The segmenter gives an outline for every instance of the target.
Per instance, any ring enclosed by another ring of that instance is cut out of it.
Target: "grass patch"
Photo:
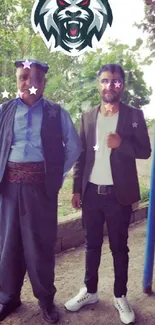
[[[145,202],[149,201],[150,188],[147,186],[145,185],[147,184],[141,183],[140,184],[140,190],[141,198],[141,202]]]
[[[76,210],[72,208],[71,200],[72,198],[72,189],[73,179],[72,172],[71,172],[67,175],[62,188],[59,193],[58,210],[58,215],[60,219],[62,217],[60,216],[65,216],[74,213],[76,213]],[[148,186],[144,181],[140,181],[140,188],[141,198],[141,202],[145,203],[145,202],[149,201],[149,194],[150,190]]]
[[[71,214],[76,212],[76,210],[72,208],[71,200],[72,198],[72,188],[73,180],[72,173],[69,173],[66,177],[62,188],[59,193],[58,208],[58,215],[59,217]]]

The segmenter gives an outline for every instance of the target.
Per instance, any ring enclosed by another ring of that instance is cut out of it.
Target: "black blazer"
[[[112,175],[118,201],[122,204],[125,205],[131,204],[140,200],[140,193],[137,173],[136,164],[136,159],[148,159],[151,154],[151,147],[146,124],[142,110],[131,107],[121,102],[119,110],[119,116],[116,131],[120,136],[122,140],[119,148],[113,149],[111,151],[110,159]],[[83,151],[81,154],[74,167],[73,186],[73,193],[80,193],[82,199],[94,164],[95,158],[95,152],[93,147],[96,143],[96,126],[97,116],[100,105],[98,105],[89,111],[82,114],[80,129],[80,136],[83,146]]]

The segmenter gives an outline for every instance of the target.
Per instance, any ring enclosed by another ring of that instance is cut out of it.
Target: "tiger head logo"
[[[33,7],[31,17],[31,22],[35,33],[39,33],[49,50],[54,51],[59,50],[69,55],[78,55],[93,47],[96,43],[100,41],[107,26],[107,24],[112,25],[113,17],[111,8],[107,0],[36,0]]]

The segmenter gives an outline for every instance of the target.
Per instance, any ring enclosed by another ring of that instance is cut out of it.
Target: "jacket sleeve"
[[[61,119],[62,125],[63,139],[65,155],[64,171],[63,178],[63,182],[67,174],[79,157],[82,150],[82,145],[78,134],[70,116],[68,112],[62,108],[61,111]]]
[[[86,151],[86,141],[85,137],[84,126],[83,115],[82,115],[80,123],[80,130],[79,134],[82,144],[83,149],[79,157],[74,166],[73,171],[73,193],[82,193],[82,182],[84,170],[85,165]]]
[[[151,148],[150,141],[146,124],[144,117],[143,111],[141,110],[136,110],[136,114],[133,114],[135,118],[132,122],[132,129],[133,131],[132,136],[130,141],[122,138],[122,140],[119,148],[115,149],[116,150],[135,159],[147,159],[150,157],[151,153]]]

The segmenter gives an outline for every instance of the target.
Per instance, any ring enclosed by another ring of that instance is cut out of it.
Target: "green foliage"
[[[88,109],[88,107],[98,104],[101,101],[98,93],[96,75],[98,71],[103,64],[114,62],[122,64],[127,76],[126,81],[126,89],[123,94],[122,98],[125,103],[130,104],[139,108],[149,103],[149,97],[152,92],[147,86],[143,78],[142,63],[139,54],[139,49],[142,41],[138,39],[134,47],[130,48],[127,44],[121,44],[116,40],[107,44],[104,49],[100,49],[95,52],[90,52],[80,57],[70,57],[59,52],[50,53],[40,36],[34,33],[31,26],[31,10],[35,0],[0,0],[0,65],[0,93],[6,89],[11,93],[11,98],[15,97],[16,88],[15,71],[14,62],[16,59],[34,57],[42,61],[46,61],[49,65],[50,69],[47,75],[47,84],[45,92],[45,97],[49,99],[60,103],[68,109],[73,119],[77,126],[79,125],[79,119],[81,112]],[[7,99],[2,100],[1,95],[1,102]]]
[[[61,219],[62,217],[76,212],[75,209],[73,209],[71,202],[72,194],[72,190],[73,178],[72,173],[69,173],[66,177],[64,182],[63,185],[62,189],[60,190],[58,202],[58,218]]]
[[[72,76],[72,81],[73,85],[72,92],[72,97],[71,101],[66,104],[72,114],[76,112],[76,113],[80,113],[88,109],[88,107],[93,106],[99,103],[100,99],[97,88],[97,80],[96,76],[98,71],[102,65],[109,63],[121,63],[125,71],[126,75],[126,87],[124,92],[122,95],[122,100],[126,103],[139,108],[149,103],[149,97],[152,93],[151,88],[148,88],[144,80],[143,76],[143,72],[141,68],[141,63],[138,51],[133,52],[133,48],[130,49],[128,45],[124,44],[119,44],[117,40],[114,42],[108,43],[105,49],[102,50],[100,49],[95,52],[90,52],[84,55],[82,59],[79,63],[75,71]],[[138,48],[141,44],[140,39],[135,46]],[[78,126],[78,120],[77,123]]]
[[[145,33],[147,33],[148,36],[147,41],[147,45],[151,51],[151,56],[150,54],[147,58],[146,56],[144,63],[147,64],[151,64],[155,55],[155,5],[153,2],[152,5],[145,5],[145,15],[143,21],[139,24],[134,24]]]
[[[150,190],[145,184],[141,183],[140,184],[141,201],[143,202],[145,202],[149,201]]]
[[[32,0],[11,0],[0,1],[0,40],[1,38],[0,47],[0,94],[6,87],[12,95],[16,92],[16,87],[15,72],[14,61],[17,59],[33,57],[42,61],[46,61],[50,66],[50,71],[48,75],[50,83],[47,83],[47,87],[46,92],[47,98],[55,100],[60,101],[62,97],[65,101],[64,95],[64,91],[60,93],[60,89],[66,84],[67,78],[66,74],[66,70],[71,66],[73,59],[62,54],[58,53],[49,54],[49,51],[40,37],[33,32],[31,25],[31,14],[32,6],[35,2]]]
[[[148,128],[153,127],[151,126],[155,125],[155,119],[146,119],[146,123]]]

